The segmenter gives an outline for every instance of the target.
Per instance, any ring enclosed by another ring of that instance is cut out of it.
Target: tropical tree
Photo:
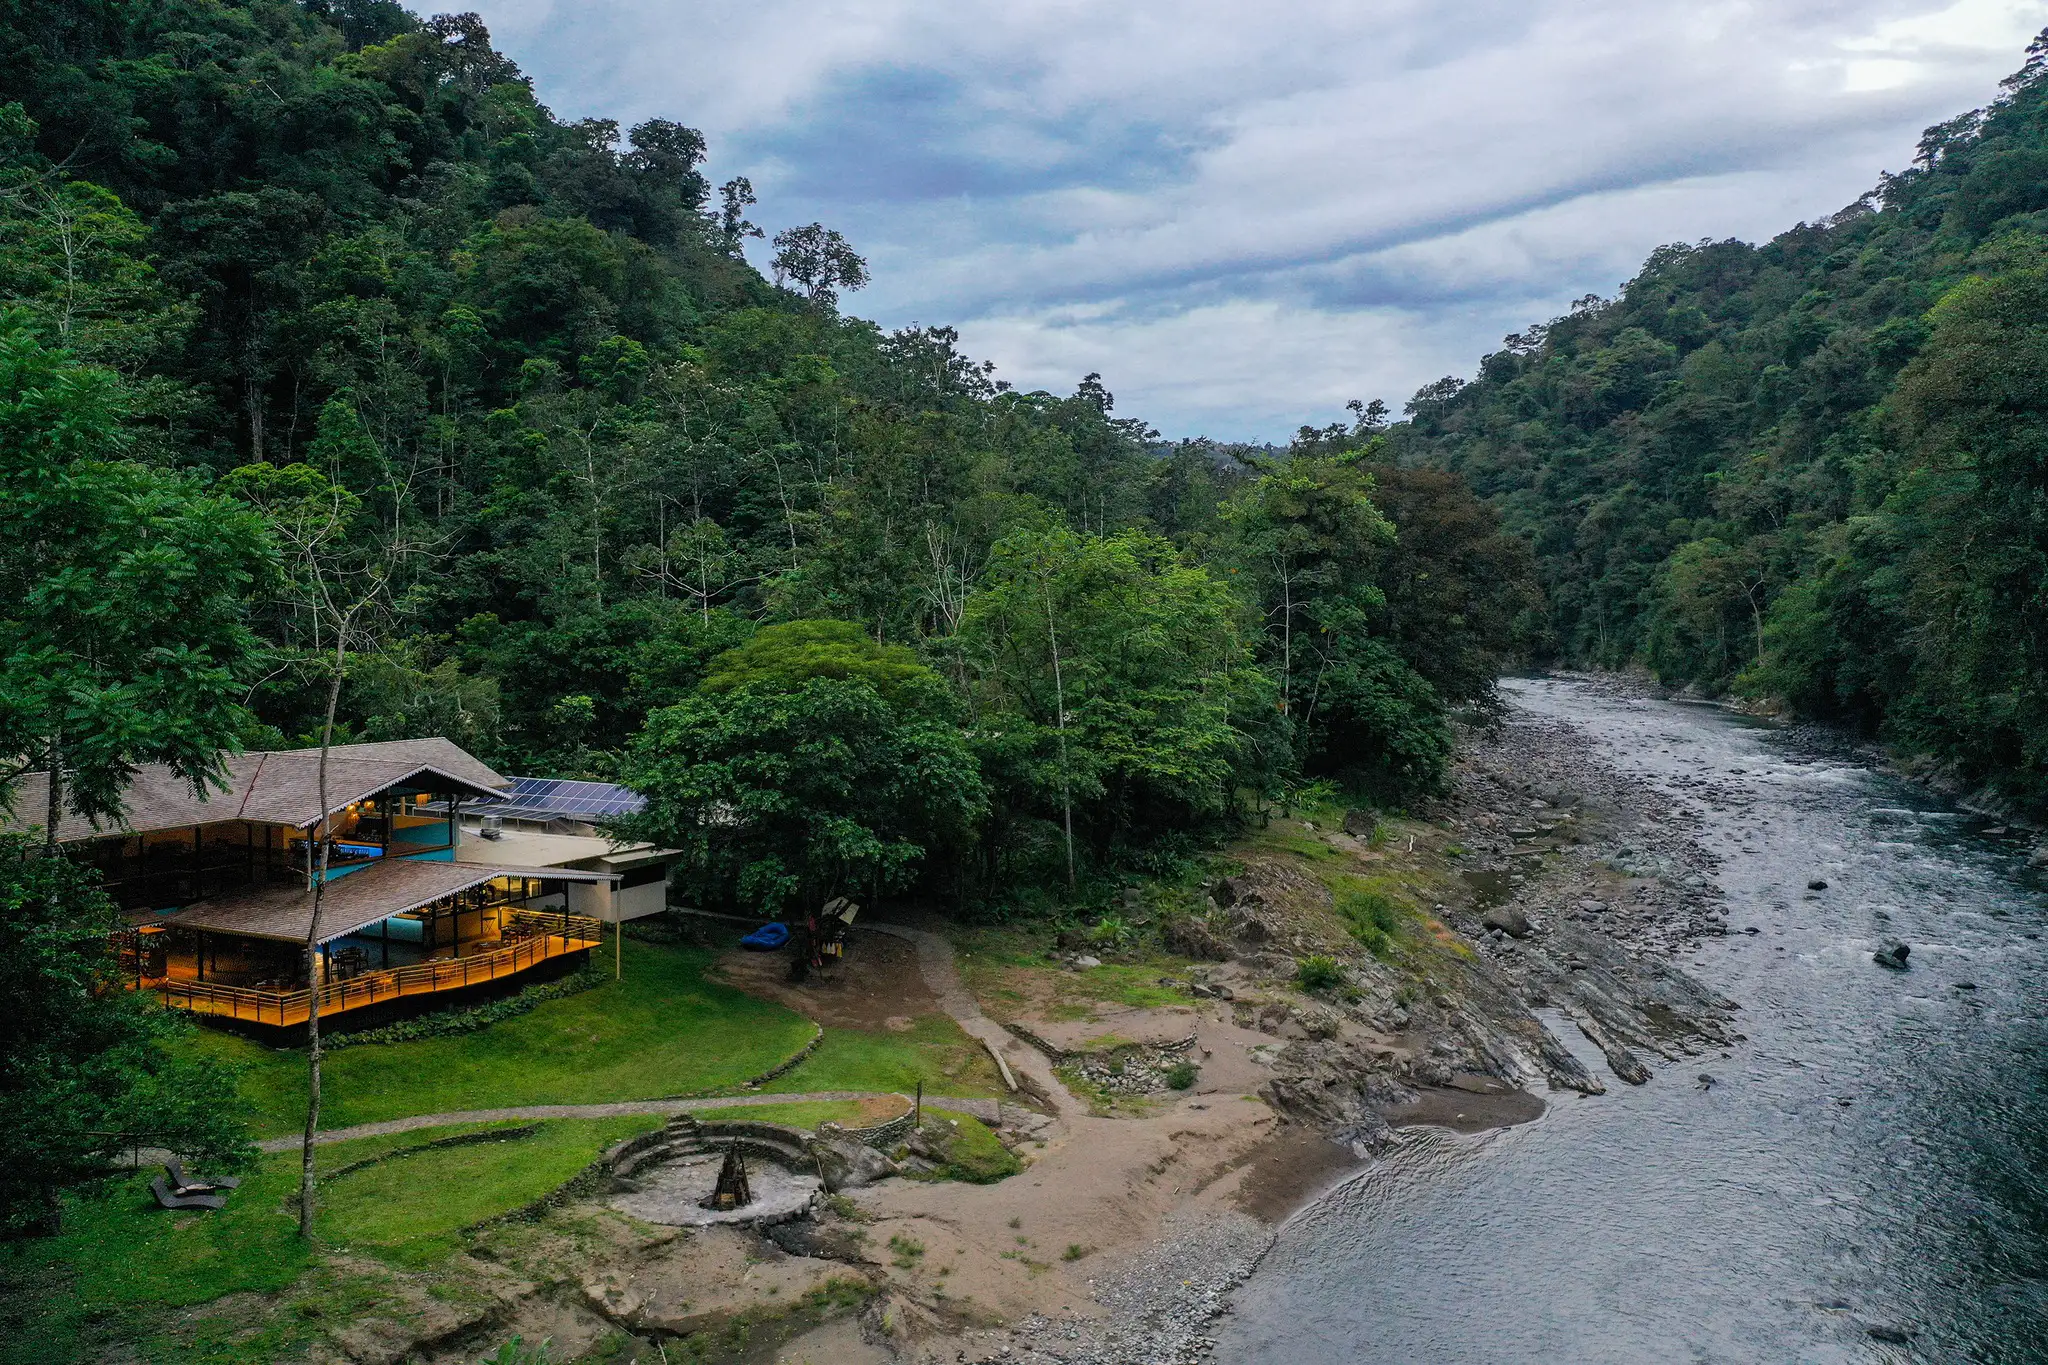
[[[957,723],[957,704],[943,680],[904,650],[876,645],[848,622],[806,622],[769,627],[716,662],[697,695],[653,713],[624,760],[623,776],[648,799],[645,811],[624,824],[624,832],[684,849],[686,874],[706,897],[769,915],[804,911],[837,893],[884,893],[910,886],[932,856],[952,853],[965,844],[986,803],[982,781]]]
[[[321,816],[307,870],[311,904],[302,956],[310,986],[308,1022],[308,1110],[302,1135],[299,1228],[301,1237],[312,1238],[315,1218],[316,1138],[322,1101],[320,940],[322,909],[333,845],[328,769],[340,698],[352,653],[366,652],[387,635],[405,572],[427,549],[409,521],[409,492],[347,401],[337,397],[323,412],[321,434],[310,452],[329,468],[327,472],[303,463],[280,468],[259,461],[236,469],[223,483],[260,510],[285,551],[284,606],[311,631],[305,659],[324,682],[316,788]],[[371,499],[359,495],[335,477],[345,473],[370,486]]]
[[[247,620],[247,595],[275,563],[260,520],[228,500],[205,494],[190,480],[118,459],[127,440],[120,383],[112,372],[82,365],[44,342],[22,314],[0,314],[0,756],[0,800],[27,770],[50,774],[42,822],[50,846],[67,811],[101,822],[118,818],[123,790],[140,764],[161,762],[199,788],[218,777],[221,754],[236,747],[250,719],[241,702],[264,653]]]
[[[1139,531],[1102,538],[1058,529],[1015,533],[996,544],[978,591],[966,601],[958,644],[972,676],[976,737],[997,788],[1001,823],[1055,816],[1072,870],[1077,827],[1100,848],[1147,841],[1224,817],[1242,780],[1256,785],[1280,746],[1274,689],[1252,659],[1251,627],[1234,592],[1205,569],[1185,562],[1169,542]]]
[[[253,1158],[232,1073],[217,1064],[165,1049],[164,1041],[184,1027],[140,993],[124,989],[113,936],[125,926],[112,902],[92,885],[91,874],[68,859],[47,857],[25,836],[0,833],[0,994],[9,1004],[0,1017],[0,1237],[57,1231],[62,1212],[61,1191],[106,1172],[135,1147],[165,1148],[220,1171],[241,1169]]]

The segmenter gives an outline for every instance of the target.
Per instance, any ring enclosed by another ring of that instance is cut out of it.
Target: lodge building
[[[639,798],[619,787],[501,776],[445,738],[333,746],[329,751],[326,802],[321,802],[318,749],[243,753],[226,760],[225,787],[200,793],[163,766],[143,767],[128,788],[119,827],[99,827],[69,812],[59,823],[58,840],[73,857],[96,868],[127,921],[119,955],[126,984],[206,1019],[288,1030],[305,1024],[317,988],[322,1019],[393,1002],[474,990],[507,979],[569,969],[602,942],[605,924],[662,910],[672,851],[609,840],[590,821],[634,809]],[[27,825],[47,807],[47,774],[30,774],[16,787],[12,825]],[[334,836],[314,924],[318,831],[324,816]],[[552,792],[572,789],[571,811],[550,811]],[[305,945],[311,940],[318,946],[309,981]],[[494,811],[514,812],[512,834]]]

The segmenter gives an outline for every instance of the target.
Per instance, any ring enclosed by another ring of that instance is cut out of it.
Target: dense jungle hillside
[[[1803,714],[1846,721],[2039,808],[2048,790],[2048,236],[2048,33],[1991,104],[1928,130],[1911,165],[1842,211],[1756,247],[1734,240],[1662,247],[1614,299],[1585,298],[1565,317],[1508,338],[1469,384],[1448,378],[1418,392],[1392,439],[1402,461],[1460,472],[1534,545],[1548,605],[1542,643],[1554,657],[1607,667],[1642,661],[1668,681],[1788,703]]]
[[[10,426],[12,488],[65,487],[63,510],[18,497],[16,652],[0,753],[78,755],[68,790],[106,806],[129,763],[167,755],[200,773],[215,741],[259,747],[320,742],[333,681],[336,740],[448,735],[504,770],[628,780],[654,796],[645,832],[690,846],[696,894],[768,909],[836,887],[910,888],[982,902],[1173,859],[1303,783],[1321,780],[1399,804],[1441,781],[1457,708],[1484,704],[1533,595],[1526,551],[1454,475],[1387,464],[1382,408],[1281,451],[1161,441],[1091,374],[1069,394],[1015,391],[938,326],[886,331],[840,310],[868,276],[855,245],[822,223],[780,229],[743,176],[712,186],[704,138],[681,121],[560,120],[472,14],[420,18],[385,0],[169,0],[159,3],[0,4],[0,346]],[[246,582],[235,621],[225,587],[205,598],[210,640],[177,637],[189,609],[161,610],[149,657],[197,660],[190,684],[104,679],[106,653],[71,647],[86,600],[111,544],[134,544],[86,471],[163,510],[161,525],[228,527],[187,541],[239,547],[219,582]],[[115,738],[93,726],[86,701],[150,692],[165,704]],[[101,518],[60,565],[34,526],[58,515]],[[41,688],[50,660],[91,657],[86,691]]]

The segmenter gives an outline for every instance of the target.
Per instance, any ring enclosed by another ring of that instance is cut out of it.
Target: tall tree
[[[1175,830],[1187,831],[1226,816],[1240,781],[1263,787],[1262,767],[1276,756],[1274,689],[1254,663],[1243,606],[1227,586],[1204,569],[1184,562],[1169,542],[1137,531],[1102,539],[1059,529],[1016,533],[998,543],[978,590],[966,602],[958,645],[968,665],[976,713],[975,733],[996,790],[999,825],[1046,815],[1076,825],[1097,850],[1148,842]]]
[[[0,1017],[0,1237],[58,1230],[62,1190],[103,1174],[130,1148],[164,1148],[223,1170],[242,1169],[253,1156],[232,1073],[217,1064],[168,1051],[162,1044],[183,1027],[141,993],[125,990],[114,945],[123,922],[111,901],[93,886],[91,874],[64,858],[47,858],[24,836],[0,833],[0,991],[10,1006]]]
[[[688,874],[706,894],[769,914],[805,913],[835,894],[901,891],[915,880],[929,857],[961,849],[985,806],[982,781],[956,721],[956,701],[942,679],[904,648],[878,646],[849,622],[801,621],[767,628],[715,663],[696,696],[653,713],[627,758],[624,777],[648,798],[645,812],[627,822],[625,831],[686,850]]]
[[[312,1239],[316,1213],[316,1144],[322,1101],[322,1053],[320,1033],[322,909],[333,845],[329,771],[339,701],[352,653],[365,652],[389,634],[391,614],[406,574],[427,548],[410,522],[407,488],[384,480],[377,489],[386,507],[365,499],[309,464],[278,468],[261,462],[236,469],[225,483],[261,511],[286,553],[286,604],[310,629],[313,658],[325,684],[316,782],[320,816],[309,852],[308,875],[311,903],[302,961],[309,988],[308,1047],[308,1110],[302,1135],[299,1228],[301,1237]],[[352,409],[339,399],[328,407],[314,453],[332,468],[389,468]]]
[[[200,788],[218,775],[221,754],[236,747],[250,719],[241,702],[264,653],[248,622],[248,596],[276,562],[259,520],[230,501],[204,494],[188,480],[117,459],[127,442],[121,386],[113,373],[80,364],[44,341],[24,315],[0,312],[0,756],[0,799],[31,769],[49,772],[46,809],[38,813],[51,846],[67,811],[98,821],[117,820],[126,783],[140,764],[162,762]]]

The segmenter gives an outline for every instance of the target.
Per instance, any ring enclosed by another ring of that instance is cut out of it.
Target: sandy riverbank
[[[783,1348],[779,1361],[1011,1361],[1026,1365],[1161,1365],[1207,1359],[1208,1328],[1270,1245],[1274,1228],[1305,1203],[1358,1170],[1411,1124],[1473,1132],[1539,1118],[1547,1103],[1573,1103],[1602,1090],[1537,1016],[1571,1021],[1627,1080],[1716,1044],[1727,1035],[1730,1007],[1685,979],[1671,953],[1721,928],[1706,855],[1683,822],[1648,793],[1590,758],[1587,744],[1565,728],[1519,714],[1494,733],[1469,735],[1451,797],[1402,829],[1398,849],[1309,824],[1299,831],[1346,860],[1344,874],[1402,878],[1433,895],[1427,918],[1443,952],[1419,974],[1353,955],[1351,999],[1305,999],[1287,988],[1297,955],[1328,948],[1312,881],[1262,847],[1252,850],[1213,921],[1219,936],[1246,930],[1200,978],[1217,996],[1175,1009],[1100,1011],[1083,1029],[1034,1020],[1026,1031],[1060,1048],[1090,1029],[1138,1043],[1195,1034],[1202,1078],[1193,1092],[1105,1118],[1061,1090],[1027,1172],[990,1188],[890,1182],[855,1195],[872,1245],[899,1238],[923,1247],[910,1265],[883,1263],[884,1288],[855,1339],[841,1322]],[[1037,1058],[1022,1042],[1010,1055]]]

